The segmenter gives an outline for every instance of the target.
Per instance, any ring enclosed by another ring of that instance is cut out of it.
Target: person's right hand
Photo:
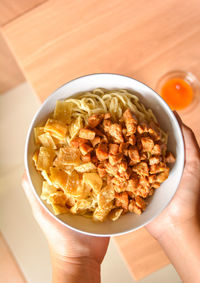
[[[195,223],[200,226],[199,216],[200,212],[200,150],[196,139],[194,134],[190,128],[183,124],[179,116],[175,113],[176,116],[182,130],[185,146],[185,165],[183,175],[178,189],[174,197],[166,209],[154,220],[146,226],[147,230],[156,238],[159,239],[163,233],[168,233],[169,229],[173,234],[174,229],[176,229],[188,223]]]

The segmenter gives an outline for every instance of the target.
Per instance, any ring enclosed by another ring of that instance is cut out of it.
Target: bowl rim
[[[173,112],[168,105],[160,95],[150,87],[144,83],[129,76],[115,73],[92,73],[75,78],[65,83],[53,91],[41,104],[39,108],[34,115],[28,129],[25,144],[24,157],[25,169],[29,183],[33,193],[46,212],[57,221],[62,225],[76,232],[91,236],[100,237],[104,237],[119,236],[127,234],[137,230],[147,225],[151,222],[157,217],[161,214],[171,201],[175,194],[180,184],[182,177],[184,168],[185,154],[183,134],[180,126]],[[63,88],[68,84],[74,81],[81,79],[81,78],[97,76],[101,76],[103,75],[114,76],[118,77],[122,77],[130,79],[150,89],[155,96],[161,101],[165,108],[168,115],[172,117],[175,123],[176,129],[178,130],[178,134],[180,138],[180,142],[181,152],[183,156],[183,161],[179,168],[180,172],[180,179],[178,183],[177,187],[173,195],[171,195],[169,199],[162,208],[157,211],[149,220],[142,224],[137,226],[137,227],[120,232],[110,234],[100,234],[96,233],[88,232],[75,228],[64,222],[51,212],[42,201],[37,193],[35,188],[32,182],[29,169],[28,154],[29,142],[30,138],[33,128],[33,126],[38,115],[41,111],[45,104],[48,104],[49,100],[51,100],[53,96],[55,96],[57,92]]]

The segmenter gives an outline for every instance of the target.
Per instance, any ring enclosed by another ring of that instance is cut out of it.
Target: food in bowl
[[[63,101],[57,101],[55,109],[51,117],[41,126],[34,129],[36,143],[38,147],[33,156],[36,169],[41,173],[43,180],[41,199],[51,204],[55,214],[71,213],[85,216],[97,221],[103,222],[107,217],[113,221],[117,220],[120,216],[129,212],[140,215],[145,210],[149,198],[168,177],[170,168],[166,165],[175,161],[173,154],[167,151],[167,141],[168,135],[161,129],[157,120],[151,109],[146,109],[135,93],[123,89],[109,90],[99,88],[78,94],[76,98],[67,99]]]

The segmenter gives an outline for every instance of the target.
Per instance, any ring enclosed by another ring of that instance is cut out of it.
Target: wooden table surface
[[[184,1],[180,0],[169,0],[165,1],[155,0],[150,1],[146,0],[135,1],[131,0],[100,0],[73,0],[49,0],[36,7],[2,27],[2,32],[23,71],[24,75],[42,101],[59,86],[72,79],[89,73],[104,72],[119,73],[133,77],[155,88],[158,79],[165,73],[171,70],[177,69],[190,71],[200,79],[200,4],[199,0]],[[117,237],[116,241],[134,277],[139,279],[169,263],[167,258],[156,241],[143,229],[125,236]],[[199,119],[200,103],[190,112],[181,116],[191,126],[200,141],[200,132]],[[130,247],[137,247],[132,253]]]

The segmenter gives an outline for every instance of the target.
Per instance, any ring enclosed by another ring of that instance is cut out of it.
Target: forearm
[[[78,283],[76,282],[83,283],[100,283],[100,265],[92,260],[91,260],[87,258],[78,259],[78,260],[73,258],[71,259],[68,258],[64,260],[59,258],[55,254],[51,254],[52,268],[52,282],[55,283]]]
[[[170,228],[168,232],[163,234],[158,240],[161,245],[165,251],[167,255],[179,274],[183,281],[183,282],[187,283],[200,282],[200,226],[196,219],[190,220],[186,222],[180,226]]]

